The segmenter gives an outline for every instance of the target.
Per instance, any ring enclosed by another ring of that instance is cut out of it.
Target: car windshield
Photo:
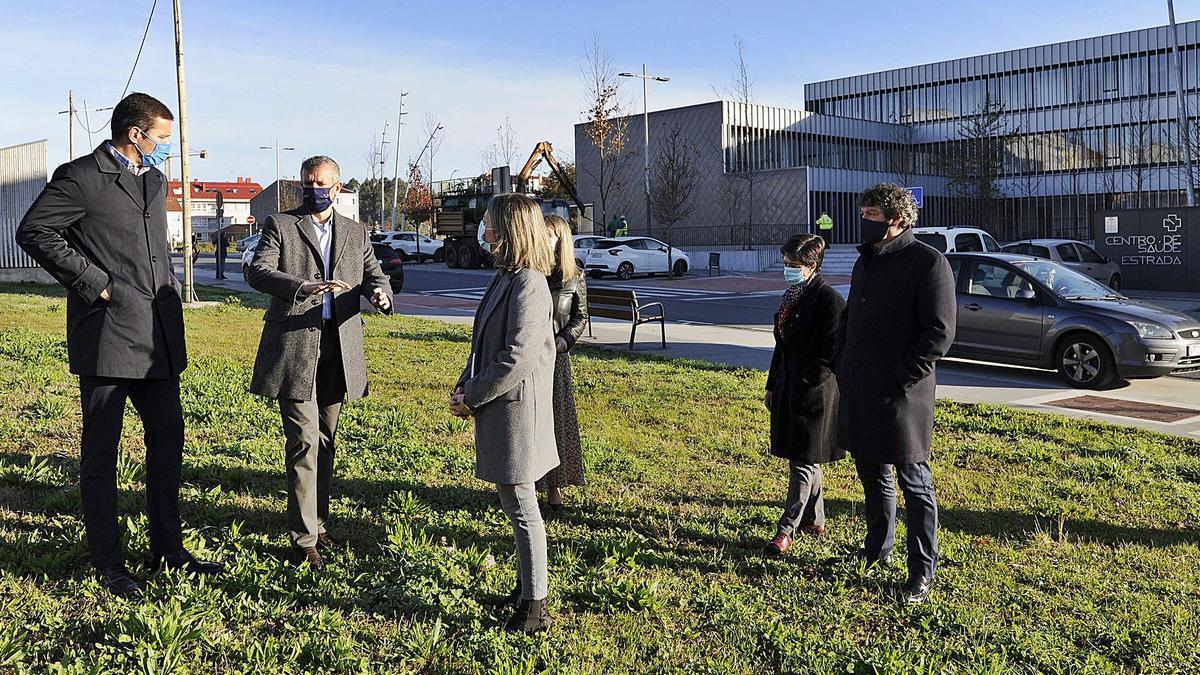
[[[1014,265],[1036,279],[1066,300],[1079,300],[1117,298],[1122,297],[1107,287],[1056,262],[1040,261],[1014,261]]]

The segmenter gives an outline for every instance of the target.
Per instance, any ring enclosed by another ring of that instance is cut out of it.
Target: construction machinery
[[[496,194],[510,192],[528,194],[539,202],[544,214],[557,214],[571,224],[574,231],[587,233],[592,231],[591,207],[582,203],[570,178],[555,158],[551,143],[544,141],[538,143],[519,174],[513,178],[507,166],[494,168],[490,177],[485,174],[475,178],[456,181],[434,196],[434,229],[436,234],[444,238],[443,251],[444,260],[449,268],[473,269],[488,263],[490,256],[477,243],[478,228],[491,197]],[[555,177],[571,197],[572,201],[561,199],[542,199],[530,193],[529,185],[533,172],[545,161]]]

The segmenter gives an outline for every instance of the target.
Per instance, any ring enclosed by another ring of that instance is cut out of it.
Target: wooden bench
[[[632,321],[632,326],[628,350],[633,351],[636,330],[639,325],[656,321],[660,323],[663,350],[667,346],[665,338],[665,312],[662,304],[657,302],[644,304],[639,303],[635,291],[631,290],[604,288],[588,288],[589,336],[592,336],[591,317],[600,317]],[[643,311],[653,307],[658,307],[658,314],[650,316],[643,315]]]

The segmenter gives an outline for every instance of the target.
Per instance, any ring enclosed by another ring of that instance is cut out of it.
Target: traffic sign
[[[248,216],[246,221],[248,225],[254,225],[256,222],[255,216],[251,215],[249,216]]]
[[[906,190],[908,190],[915,200],[917,208],[923,208],[923,187],[907,187]]]

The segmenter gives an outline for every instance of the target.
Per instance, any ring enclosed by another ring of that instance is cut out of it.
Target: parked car
[[[1097,252],[1090,246],[1080,241],[1061,239],[1031,239],[1012,243],[1004,246],[1002,250],[1006,252],[1037,257],[1058,262],[1096,280],[1114,290],[1120,291],[1122,279],[1120,266]]]
[[[415,260],[422,262],[429,260],[441,261],[443,254],[442,250],[443,242],[411,231],[405,232],[384,232],[371,235],[371,242],[387,244],[397,252],[403,261]],[[419,241],[419,254],[418,251],[418,239]]]
[[[598,235],[574,235],[574,253],[577,265],[581,269],[585,269],[585,261],[590,250],[597,242],[604,238]]]
[[[594,244],[588,254],[585,266],[588,275],[597,278],[609,274],[615,274],[619,279],[628,280],[636,273],[652,275],[669,272],[675,276],[683,276],[690,267],[690,258],[680,249],[670,249],[671,263],[668,268],[668,248],[666,244],[655,239],[644,237],[617,237],[602,239]]]
[[[1001,250],[1000,246],[992,236],[982,229],[967,227],[917,227],[913,230],[917,239],[943,253],[962,252],[997,252]]]
[[[242,251],[242,269],[243,277],[245,277],[248,267],[253,258],[259,240],[257,235],[255,235],[255,241],[246,246]]]
[[[1072,388],[1103,389],[1122,379],[1155,378],[1177,371],[1200,371],[1200,320],[1124,296],[1065,265],[1037,257],[1002,253],[998,254],[947,254],[947,258],[956,276],[958,308],[956,337],[949,356],[1056,370]]]
[[[404,261],[400,253],[386,244],[372,242],[372,247],[374,255],[379,262],[382,270],[389,277],[392,293],[399,293],[403,290],[404,278]]]
[[[238,241],[235,246],[235,250],[238,252],[244,252],[249,249],[253,249],[257,244],[260,238],[261,234],[255,234],[246,237]]]

